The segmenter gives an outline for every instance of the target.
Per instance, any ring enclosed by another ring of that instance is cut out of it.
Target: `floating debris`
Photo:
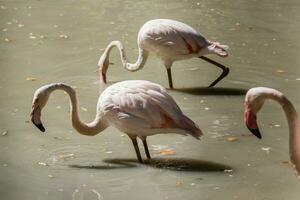
[[[9,31],[7,30],[9,29],[5,28],[1,30],[4,32]]]
[[[261,148],[264,152],[265,150],[267,154],[269,154],[271,149],[270,147],[263,147]]]
[[[0,7],[2,9],[6,9],[6,7],[2,5]]]
[[[56,106],[56,109],[61,109],[61,106]]]
[[[276,127],[277,128],[282,126],[279,124],[272,124],[270,123],[268,124],[270,128]]]
[[[18,27],[21,28],[25,26],[24,24],[18,24]]]
[[[178,187],[183,185],[183,182],[178,180],[177,182],[176,180],[176,186]]]
[[[227,173],[232,173],[234,171],[231,169],[225,169],[224,172]]]
[[[34,77],[28,77],[27,76],[26,81],[36,81],[38,79]]]
[[[281,69],[277,69],[276,72],[279,73],[284,73],[285,71]]]
[[[51,174],[50,175],[49,173],[48,178],[54,178],[56,177]]]
[[[8,164],[4,163],[6,164],[2,164],[3,167],[8,167]]]
[[[63,39],[68,39],[70,37],[68,35],[62,34],[58,36]]]
[[[189,184],[192,186],[193,186],[197,185],[194,183]]]
[[[81,106],[81,108],[80,106],[81,110],[85,111],[86,113],[88,111],[87,108]]]
[[[38,165],[45,166],[49,166],[47,163],[43,162],[37,162]]]
[[[7,130],[3,132],[2,131],[1,135],[4,136],[8,134],[8,131]]]
[[[300,81],[300,78],[296,78],[297,81]]]
[[[238,140],[240,138],[233,136],[229,136],[231,137],[227,137],[226,140],[230,142],[234,142]]]
[[[31,35],[30,34],[29,39],[36,39],[37,37],[33,35]]]
[[[58,156],[59,158],[65,161],[70,158],[74,158],[76,156],[72,153],[68,154],[63,154]]]
[[[107,151],[104,153],[108,154],[112,154],[114,152],[111,151]]]
[[[163,150],[159,150],[159,154],[162,155],[173,155],[177,153],[173,150],[169,149],[165,149]]]
[[[11,42],[12,40],[8,38],[5,38],[4,41],[7,42]]]
[[[205,107],[204,110],[208,110],[207,111],[211,109],[209,107]]]

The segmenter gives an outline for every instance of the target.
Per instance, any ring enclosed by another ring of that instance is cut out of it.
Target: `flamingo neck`
[[[128,63],[123,45],[120,41],[112,41],[106,48],[104,52],[100,58],[98,63],[100,74],[101,72],[100,76],[104,76],[105,77],[109,64],[109,59],[110,53],[113,47],[117,47],[117,48],[119,51],[121,61],[124,68],[129,71],[136,71],[142,68],[144,65],[146,61],[148,56],[148,52],[139,47],[139,52],[137,60],[135,63]]]
[[[52,90],[53,91],[57,89],[59,89],[64,91],[69,95],[70,99],[70,115],[73,127],[81,134],[89,136],[92,136],[97,134],[104,130],[107,126],[103,119],[102,118],[98,113],[93,121],[89,123],[85,123],[80,120],[79,115],[78,103],[75,90],[69,86],[62,83],[54,85],[57,87],[53,87]]]
[[[294,107],[290,101],[284,96],[280,93],[278,94],[280,95],[275,95],[273,99],[279,102],[281,105],[286,115],[289,127],[289,134],[290,132],[289,141],[289,146],[290,158],[296,171],[298,179],[299,177],[300,179],[300,124],[298,116],[296,111]]]

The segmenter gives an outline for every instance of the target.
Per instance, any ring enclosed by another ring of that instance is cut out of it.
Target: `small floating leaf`
[[[56,178],[51,174],[50,175],[49,173],[48,178]]]
[[[178,187],[183,185],[183,182],[178,180],[177,182],[176,180],[176,186]]]
[[[87,108],[81,106],[81,108],[80,106],[81,110],[85,111],[86,113],[88,111]]]
[[[279,73],[284,73],[286,71],[279,69],[277,69],[276,72]]]
[[[27,76],[26,81],[36,81],[38,79],[34,77],[28,77]]]
[[[238,137],[232,136],[228,137],[225,139],[230,142],[233,142],[238,140]]]
[[[45,166],[49,166],[47,163],[43,162],[37,162],[38,165]]]
[[[174,155],[176,152],[173,150],[169,149],[165,149],[163,150],[159,150],[159,154],[162,155]]]
[[[2,131],[1,135],[4,136],[8,134],[8,131],[7,130],[3,132]]]

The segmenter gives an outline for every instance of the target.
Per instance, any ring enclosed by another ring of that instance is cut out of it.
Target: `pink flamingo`
[[[106,48],[98,62],[100,82],[106,83],[106,75],[109,64],[109,55],[112,48],[117,47],[119,51],[122,63],[124,68],[130,71],[136,71],[143,68],[150,52],[155,53],[158,57],[162,59],[167,70],[169,84],[169,88],[173,88],[173,85],[171,71],[171,67],[174,61],[187,59],[195,57],[198,57],[210,63],[215,65],[223,70],[222,74],[208,86],[213,87],[229,73],[229,68],[226,67],[202,55],[209,54],[217,54],[218,56],[225,57],[229,54],[225,51],[229,47],[215,42],[211,42],[191,27],[181,22],[168,19],[155,19],[147,22],[139,30],[137,42],[139,52],[137,60],[135,63],[128,63],[122,43],[119,41],[112,41]]]
[[[181,110],[171,96],[167,94],[166,90],[161,86],[148,81],[138,80],[133,81],[125,81],[114,84],[105,89],[99,98],[97,105],[96,116],[92,122],[88,123],[84,123],[79,119],[78,110],[78,104],[75,90],[71,87],[62,83],[56,83],[43,86],[36,90],[33,99],[31,115],[31,120],[36,127],[44,133],[45,129],[41,121],[41,112],[46,104],[51,93],[55,90],[63,90],[70,96],[71,119],[73,127],[81,134],[89,136],[93,136],[101,132],[109,126],[113,126],[125,133],[131,138],[135,149],[138,160],[143,163],[137,142],[137,136],[142,140],[147,158],[151,159],[146,140],[147,136],[162,133],[175,133],[187,135],[191,135],[197,139],[202,135],[201,131],[193,121],[183,114]]]
[[[249,130],[256,136],[261,140],[261,134],[258,128],[256,117],[256,113],[262,108],[263,104],[266,99],[271,99],[277,101],[282,107],[286,115],[289,127],[290,139],[289,149],[291,161],[296,172],[297,178],[300,179],[300,125],[298,116],[296,111],[294,107],[290,101],[280,92],[276,90],[270,88],[262,87],[256,87],[258,88],[253,88],[248,91],[245,98],[245,106],[244,121]]]

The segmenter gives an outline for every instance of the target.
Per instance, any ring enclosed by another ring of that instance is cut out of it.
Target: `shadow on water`
[[[209,161],[205,161],[193,159],[177,158],[153,158],[149,160],[144,160],[143,164],[139,163],[137,159],[119,158],[112,159],[108,159],[102,160],[109,165],[91,165],[87,166],[77,165],[71,165],[70,167],[78,168],[93,169],[100,169],[104,170],[109,169],[114,169],[127,168],[138,167],[138,165],[144,165],[156,168],[172,170],[177,171],[188,171],[211,172],[221,172],[225,170],[229,170],[233,168],[232,167],[222,164]]]
[[[195,95],[245,95],[247,91],[247,89],[237,88],[217,88],[199,87],[195,87],[191,88],[175,88],[171,90],[169,89],[167,90],[172,91],[187,93]]]

